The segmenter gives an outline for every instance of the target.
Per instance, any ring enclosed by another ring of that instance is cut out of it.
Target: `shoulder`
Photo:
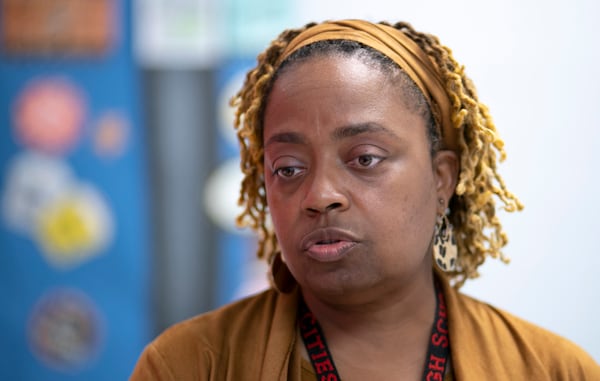
[[[467,356],[477,361],[479,366],[487,373],[492,369],[498,374],[505,374],[507,379],[600,380],[600,366],[581,348],[569,340],[496,307],[452,290],[447,290],[448,302],[451,346],[456,345],[456,357]],[[458,358],[453,360],[460,362]]]
[[[176,324],[168,329],[156,339],[155,343],[160,346],[174,341],[179,345],[185,344],[197,345],[201,343],[215,349],[224,346],[219,342],[225,339],[223,333],[227,331],[228,341],[240,335],[247,336],[248,332],[259,329],[266,324],[265,319],[271,319],[279,296],[274,290],[268,290],[258,294],[235,302]]]
[[[146,348],[136,367],[136,371],[146,369],[159,369],[167,374],[173,374],[172,379],[204,379],[207,371],[216,374],[218,369],[226,369],[229,374],[226,379],[234,379],[235,370],[230,366],[234,356],[236,364],[248,374],[259,372],[269,337],[276,319],[280,325],[290,325],[289,331],[293,330],[295,310],[288,311],[287,304],[294,305],[296,300],[292,295],[283,295],[271,289],[204,314],[199,315],[170,327],[160,335]]]
[[[240,336],[247,337],[249,333],[262,329],[274,318],[274,312],[280,296],[276,291],[270,289],[256,295],[243,299],[179,323],[169,328],[157,338],[156,343],[160,345],[173,341],[195,345],[202,343],[210,348],[217,349],[223,346],[222,341],[235,339]]]

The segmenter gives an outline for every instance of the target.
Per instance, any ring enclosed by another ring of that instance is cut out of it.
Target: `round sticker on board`
[[[18,232],[28,234],[34,231],[40,211],[47,205],[52,203],[70,189],[75,181],[71,168],[62,160],[43,154],[31,151],[23,151],[9,163],[2,198],[2,214],[6,225]]]
[[[89,364],[94,359],[101,349],[104,339],[104,326],[103,319],[93,301],[80,290],[67,288],[51,290],[40,298],[34,307],[29,319],[28,330],[28,339],[31,350],[35,356],[48,367],[65,372],[71,372],[79,370]]]
[[[128,120],[122,113],[115,111],[108,111],[101,116],[94,129],[94,150],[100,157],[116,157],[121,155],[125,151],[130,131]]]
[[[239,166],[239,158],[234,158],[223,163],[212,172],[206,182],[204,193],[204,204],[207,214],[214,224],[227,232],[237,234],[244,234],[249,233],[248,229],[244,230],[236,226],[236,218],[244,210],[238,203],[240,185],[243,178],[243,175]]]
[[[102,194],[91,185],[79,184],[47,206],[40,213],[36,232],[36,236],[41,246],[43,254],[51,264],[61,268],[69,267],[101,254],[112,238],[113,228],[113,218]]]
[[[26,85],[17,99],[13,111],[13,122],[16,139],[29,148],[52,154],[62,154],[72,148],[80,136],[86,112],[86,106],[81,91],[72,83],[62,78],[46,78],[42,79],[36,79]]]

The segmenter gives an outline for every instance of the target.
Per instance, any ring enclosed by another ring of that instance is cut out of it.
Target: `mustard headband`
[[[294,52],[302,47],[318,41],[331,40],[348,40],[358,42],[377,50],[388,57],[402,68],[416,84],[426,98],[433,113],[441,116],[442,132],[442,137],[444,148],[458,150],[458,130],[453,127],[451,115],[452,107],[443,82],[431,59],[416,43],[402,32],[390,26],[359,20],[342,20],[344,21],[327,22],[311,27],[302,32],[289,43],[279,59],[277,66]]]

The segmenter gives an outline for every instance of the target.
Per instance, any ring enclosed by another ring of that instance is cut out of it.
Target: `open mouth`
[[[359,244],[359,240],[350,232],[337,228],[329,227],[314,230],[302,238],[301,245],[302,251],[306,253],[309,257],[321,262],[331,262],[339,260],[346,256],[355,246]]]
[[[331,240],[323,240],[315,242],[315,243],[307,248],[306,252],[309,257],[321,262],[332,262],[341,259],[358,243],[345,240],[337,240],[333,239]]]
[[[327,245],[334,244],[342,241],[340,240],[323,240],[325,241],[320,241],[316,242],[316,245]]]

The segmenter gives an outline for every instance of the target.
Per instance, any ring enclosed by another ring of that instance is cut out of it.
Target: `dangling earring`
[[[446,209],[445,213],[438,215],[435,227],[433,242],[433,254],[435,263],[441,270],[446,272],[455,270],[458,252],[456,242],[453,231],[453,228],[449,221],[447,216],[450,214],[450,210]]]

